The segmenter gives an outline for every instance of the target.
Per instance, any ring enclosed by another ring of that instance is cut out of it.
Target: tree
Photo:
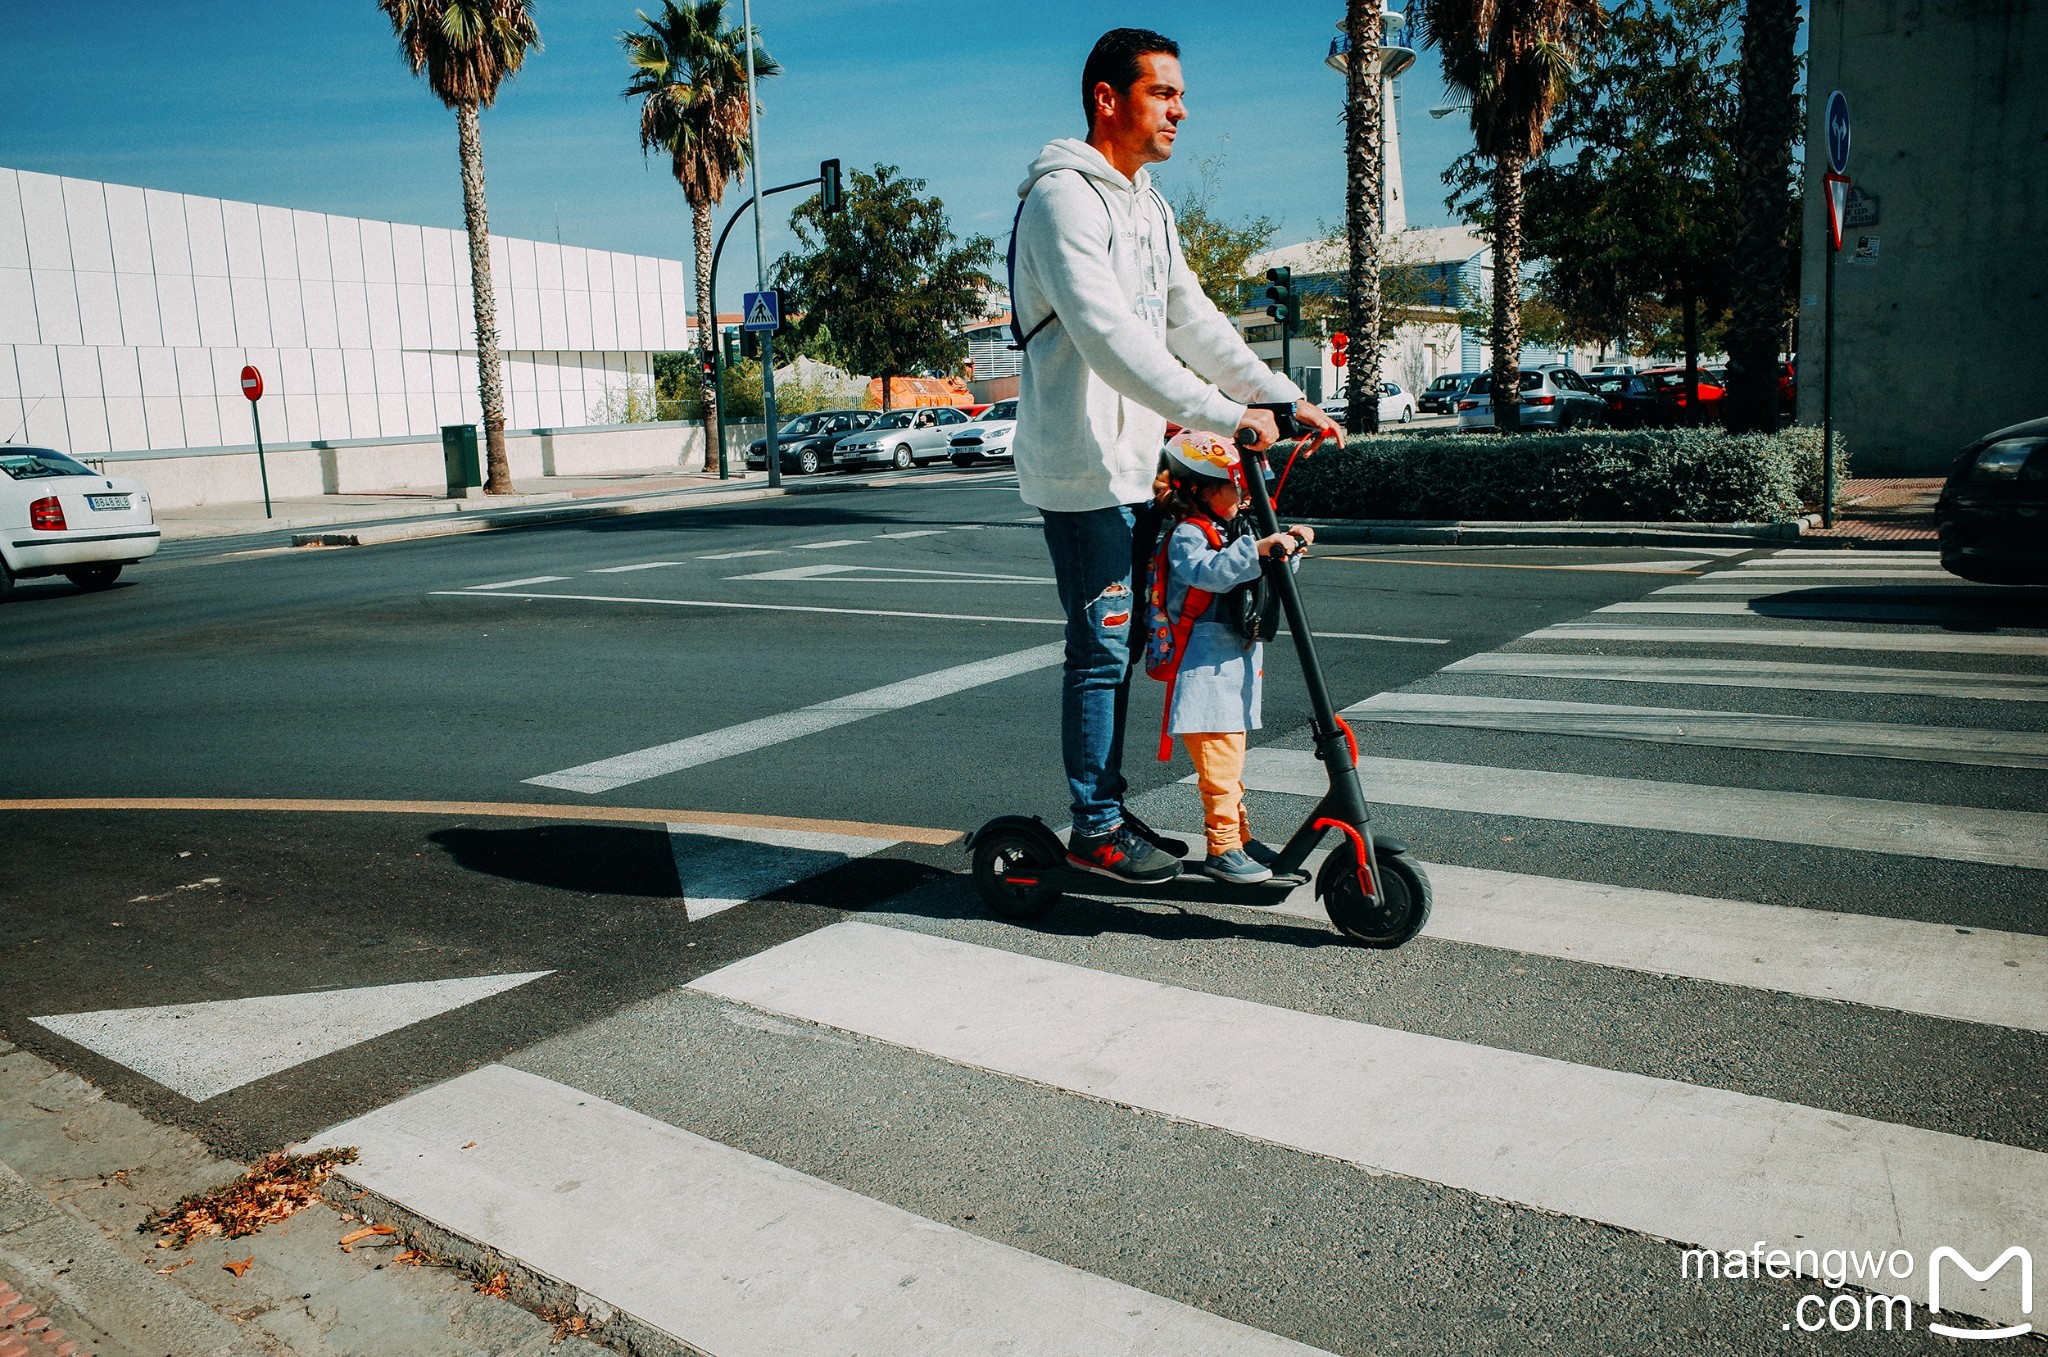
[[[698,347],[707,353],[719,342],[711,278],[714,244],[710,218],[730,182],[747,168],[750,147],[747,69],[748,30],[725,27],[723,0],[663,0],[659,19],[638,12],[643,29],[624,31],[618,36],[635,74],[622,95],[642,99],[639,135],[643,156],[658,149],[669,154],[672,172],[691,207]],[[698,402],[706,425],[707,448],[716,442],[717,411],[714,384],[699,368]],[[779,75],[781,67],[759,47],[758,32],[753,33],[756,80]]]
[[[478,359],[480,400],[486,436],[486,493],[511,493],[513,488],[504,442],[505,408],[490,264],[479,110],[492,105],[503,82],[519,70],[529,49],[539,49],[539,35],[526,0],[376,0],[397,36],[402,54],[415,76],[424,71],[434,94],[457,115],[461,177],[470,258]]]
[[[1520,295],[1523,167],[1544,150],[1546,126],[1565,90],[1580,48],[1598,34],[1605,17],[1597,0],[1424,0],[1413,9],[1423,41],[1440,49],[1445,83],[1467,98],[1478,155],[1491,163],[1494,272],[1492,408],[1496,430],[1506,433],[1519,429]]]
[[[993,239],[979,234],[957,242],[938,197],[921,197],[926,181],[902,178],[898,167],[877,165],[872,172],[851,171],[842,211],[828,215],[814,196],[790,214],[798,249],[776,261],[775,280],[800,346],[829,326],[834,357],[847,369],[881,377],[886,408],[892,377],[955,371],[967,354],[962,328],[986,317],[995,283],[990,271],[998,258]]]
[[[1796,218],[1791,157],[1802,127],[1797,38],[1800,20],[1798,0],[1747,0],[1743,26],[1739,104],[1734,136],[1737,185],[1731,321],[1728,343],[1730,379],[1722,410],[1731,430],[1747,432],[1775,431],[1780,421],[1779,355],[1796,296],[1796,270],[1791,244]]]
[[[1346,48],[1346,331],[1353,370],[1365,374],[1368,387],[1380,374],[1382,345],[1380,240],[1383,234],[1383,90],[1379,54],[1384,32],[1381,0],[1346,0]],[[1347,400],[1346,427],[1352,433],[1378,432],[1378,399]]]
[[[1235,224],[1218,215],[1215,206],[1221,176],[1222,158],[1214,155],[1195,162],[1199,181],[1171,201],[1183,254],[1211,301],[1233,320],[1245,309],[1245,283],[1250,276],[1248,260],[1269,247],[1279,227],[1273,218],[1261,215]]]

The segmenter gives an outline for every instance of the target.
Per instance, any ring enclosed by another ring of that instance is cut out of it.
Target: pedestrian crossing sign
[[[748,331],[773,331],[779,328],[779,293],[773,290],[744,293],[743,315],[744,319],[742,328]]]

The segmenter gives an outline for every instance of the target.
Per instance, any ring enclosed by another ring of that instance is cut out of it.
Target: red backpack
[[[1187,590],[1178,617],[1168,617],[1167,603],[1169,574],[1168,548],[1172,534],[1183,522],[1197,526],[1204,534],[1213,550],[1221,550],[1224,541],[1215,523],[1205,516],[1187,516],[1170,525],[1162,535],[1151,565],[1147,587],[1145,668],[1149,677],[1166,682],[1167,688],[1158,755],[1159,761],[1170,761],[1172,752],[1170,722],[1178,669],[1196,621],[1206,612],[1217,595],[1192,587]]]

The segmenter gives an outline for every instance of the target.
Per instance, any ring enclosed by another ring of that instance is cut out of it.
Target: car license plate
[[[131,508],[131,496],[127,494],[104,494],[86,496],[90,508],[96,511],[123,511]]]

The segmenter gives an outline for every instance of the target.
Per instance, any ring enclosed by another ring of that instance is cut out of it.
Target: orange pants
[[[1180,737],[1194,765],[1205,814],[1207,848],[1210,855],[1220,855],[1241,847],[1252,837],[1242,781],[1247,745],[1246,732],[1184,733]]]

